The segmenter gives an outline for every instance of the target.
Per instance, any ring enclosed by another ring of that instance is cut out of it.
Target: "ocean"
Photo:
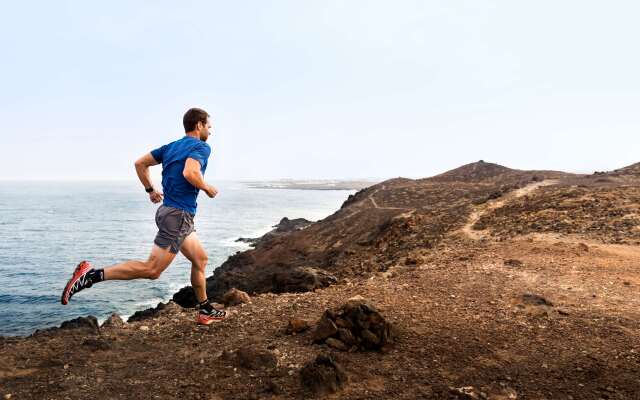
[[[60,305],[60,294],[76,265],[85,258],[96,267],[103,267],[131,259],[147,260],[157,230],[154,220],[157,205],[150,202],[140,184],[135,182],[0,182],[0,336],[28,335],[37,329],[59,325],[62,321],[93,314],[101,322],[114,312],[126,318],[135,312],[169,300],[175,291],[189,284],[190,263],[180,254],[158,280],[108,281],[76,294],[67,306]],[[353,190],[252,189],[242,182],[223,182],[215,184],[220,193],[214,200],[200,194],[195,224],[198,234],[209,255],[208,276],[233,253],[250,248],[245,244],[234,241],[240,237],[257,237],[267,232],[283,217],[319,220],[335,212]]]

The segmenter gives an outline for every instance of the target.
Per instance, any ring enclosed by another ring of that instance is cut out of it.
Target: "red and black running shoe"
[[[84,289],[92,286],[93,282],[87,277],[87,273],[93,270],[92,265],[87,261],[83,261],[78,264],[71,278],[67,283],[62,293],[61,299],[61,303],[64,305],[68,304],[69,301],[74,294]]]
[[[215,322],[219,322],[225,319],[227,313],[223,310],[218,310],[214,308],[211,311],[199,310],[197,318],[197,323],[201,325],[209,325]]]

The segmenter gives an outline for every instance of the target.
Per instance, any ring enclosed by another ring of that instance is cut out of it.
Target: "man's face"
[[[211,134],[211,132],[210,131],[212,127],[209,118],[207,118],[206,123],[198,122],[197,125],[197,129],[199,136],[200,140],[205,141],[205,143]]]

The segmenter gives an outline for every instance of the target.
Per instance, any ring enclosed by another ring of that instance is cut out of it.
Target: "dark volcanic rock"
[[[306,228],[308,226],[314,222],[301,218],[293,219],[291,220],[286,217],[284,217],[278,224],[274,226],[276,232],[282,233],[286,232],[290,232]]]
[[[319,321],[313,334],[313,338],[314,342],[321,342],[334,335],[339,331],[335,324],[327,314],[326,312]]]
[[[154,318],[164,312],[179,311],[180,309],[174,301],[170,301],[166,303],[159,302],[155,308],[151,308],[140,311],[135,312],[132,316],[128,318],[127,322],[131,322],[140,321],[152,318]],[[195,304],[191,307],[195,306]]]
[[[326,340],[326,344],[330,347],[343,351],[347,351],[349,348],[345,343],[338,339],[334,338],[327,338]]]
[[[31,336],[43,336],[54,335],[58,332],[62,330],[74,330],[87,331],[93,333],[97,333],[99,330],[99,326],[97,320],[95,316],[90,315],[85,317],[80,317],[70,320],[65,321],[58,327],[51,327],[43,329],[36,330]]]
[[[328,355],[320,355],[313,361],[308,363],[302,368],[300,373],[302,386],[313,393],[322,395],[325,394],[335,393],[342,388],[348,383],[348,377],[342,366],[337,363]]]
[[[99,331],[99,326],[96,317],[91,315],[86,317],[79,317],[75,319],[71,320],[65,321],[60,325],[60,329],[83,329],[93,331]]]
[[[329,346],[344,351],[352,349],[371,350],[378,350],[386,345],[394,342],[396,334],[391,324],[370,304],[360,296],[356,296],[349,301],[336,311],[327,310],[319,320],[313,335],[313,343],[325,343]]]
[[[207,278],[207,296],[214,301],[222,301],[225,293],[231,288],[235,288],[251,294],[263,293],[306,292],[325,287],[337,282],[335,277],[320,269],[307,267],[290,267],[282,265],[275,265],[259,268],[253,264],[239,264],[246,256],[241,253],[231,257],[224,265],[214,271],[214,276]],[[196,303],[196,298],[192,288],[188,285],[173,295],[173,301],[184,307],[194,307]]]
[[[275,229],[258,238],[238,238],[235,242],[242,242],[250,244],[252,246],[256,247],[273,239],[284,234],[285,234],[303,229],[312,224],[313,222],[303,218],[291,219],[284,217],[279,223],[273,226]]]

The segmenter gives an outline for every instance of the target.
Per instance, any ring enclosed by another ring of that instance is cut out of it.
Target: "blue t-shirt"
[[[199,190],[186,180],[183,175],[185,164],[187,158],[192,158],[199,161],[202,173],[204,176],[211,150],[210,146],[203,141],[189,136],[185,136],[178,140],[151,151],[151,154],[156,161],[162,164],[162,182],[164,197],[163,205],[181,209],[193,214],[196,213],[197,204],[196,200]]]

